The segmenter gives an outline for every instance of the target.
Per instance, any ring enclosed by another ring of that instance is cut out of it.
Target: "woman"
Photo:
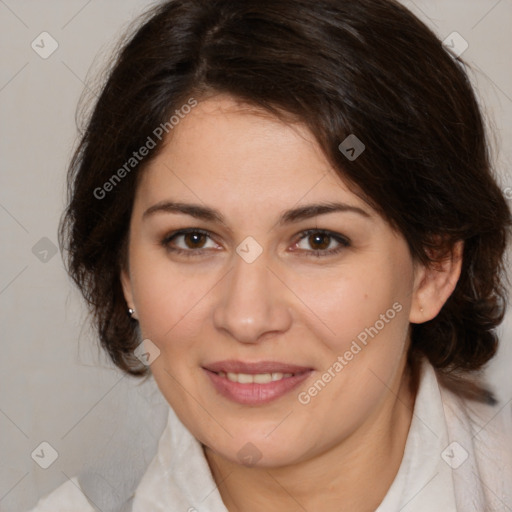
[[[153,375],[169,406],[169,422],[160,441],[158,453],[131,496],[124,497],[123,510],[222,511],[495,511],[512,507],[511,408],[495,401],[477,373],[497,352],[496,329],[505,311],[503,259],[510,226],[510,211],[493,175],[480,111],[460,59],[448,51],[428,28],[402,6],[390,0],[172,0],[152,10],[115,60],[70,168],[70,201],[61,226],[61,243],[68,251],[68,270],[91,306],[102,344],[116,365],[130,375]],[[42,500],[34,510],[95,510],[76,478]]]

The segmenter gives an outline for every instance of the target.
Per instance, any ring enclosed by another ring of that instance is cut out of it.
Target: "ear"
[[[132,316],[132,318],[137,319],[136,309],[134,304],[132,288],[131,281],[128,270],[123,268],[120,273],[120,279],[123,291],[124,296],[128,307],[134,309],[135,313]]]
[[[413,297],[409,320],[412,323],[423,323],[436,317],[443,306],[454,290],[459,279],[462,265],[463,245],[463,241],[457,241],[447,255],[438,261],[427,266],[417,263],[414,271],[415,275],[414,282]]]

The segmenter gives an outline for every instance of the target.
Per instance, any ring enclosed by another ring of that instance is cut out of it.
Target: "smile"
[[[295,374],[291,373],[280,373],[282,372],[270,373],[252,374],[225,372],[218,372],[217,375],[226,378],[232,382],[237,382],[243,384],[249,384],[253,383],[262,384],[266,384],[275,381],[279,381],[285,378],[291,377]]]

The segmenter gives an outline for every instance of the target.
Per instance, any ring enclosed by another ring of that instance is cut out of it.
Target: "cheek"
[[[408,306],[409,294],[405,285],[404,273],[391,268],[386,271],[373,269],[366,266],[359,270],[352,267],[350,275],[341,275],[334,279],[319,280],[315,293],[309,293],[304,301],[316,315],[307,315],[311,319],[307,328],[320,343],[315,348],[322,351],[322,365],[319,369],[318,379],[308,388],[300,389],[299,403],[304,405],[304,412],[327,433],[337,435],[341,424],[346,435],[365,420],[386,395],[393,382],[406,349],[408,326]]]
[[[162,351],[179,350],[181,346],[185,347],[188,341],[196,336],[198,329],[205,323],[198,318],[204,313],[204,300],[212,287],[211,278],[192,270],[183,271],[161,256],[157,257],[146,256],[141,252],[132,262],[132,278],[139,316],[139,324],[143,336],[151,339]]]
[[[333,353],[340,354],[349,349],[353,340],[359,340],[363,344],[377,335],[389,338],[393,342],[397,333],[403,334],[404,328],[408,325],[406,312],[410,294],[405,284],[407,280],[403,271],[398,271],[396,266],[388,267],[374,263],[366,265],[362,261],[360,266],[352,266],[345,272],[341,271],[335,276],[331,273],[306,282],[303,278],[296,281],[298,286],[296,290],[297,295],[301,298],[311,312],[303,317],[308,319],[308,328],[316,334]]]

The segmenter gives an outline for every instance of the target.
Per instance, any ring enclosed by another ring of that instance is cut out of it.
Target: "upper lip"
[[[250,374],[277,373],[303,373],[311,370],[313,368],[296,365],[272,361],[248,362],[233,360],[224,360],[205,365],[202,367],[213,372],[239,373]]]

